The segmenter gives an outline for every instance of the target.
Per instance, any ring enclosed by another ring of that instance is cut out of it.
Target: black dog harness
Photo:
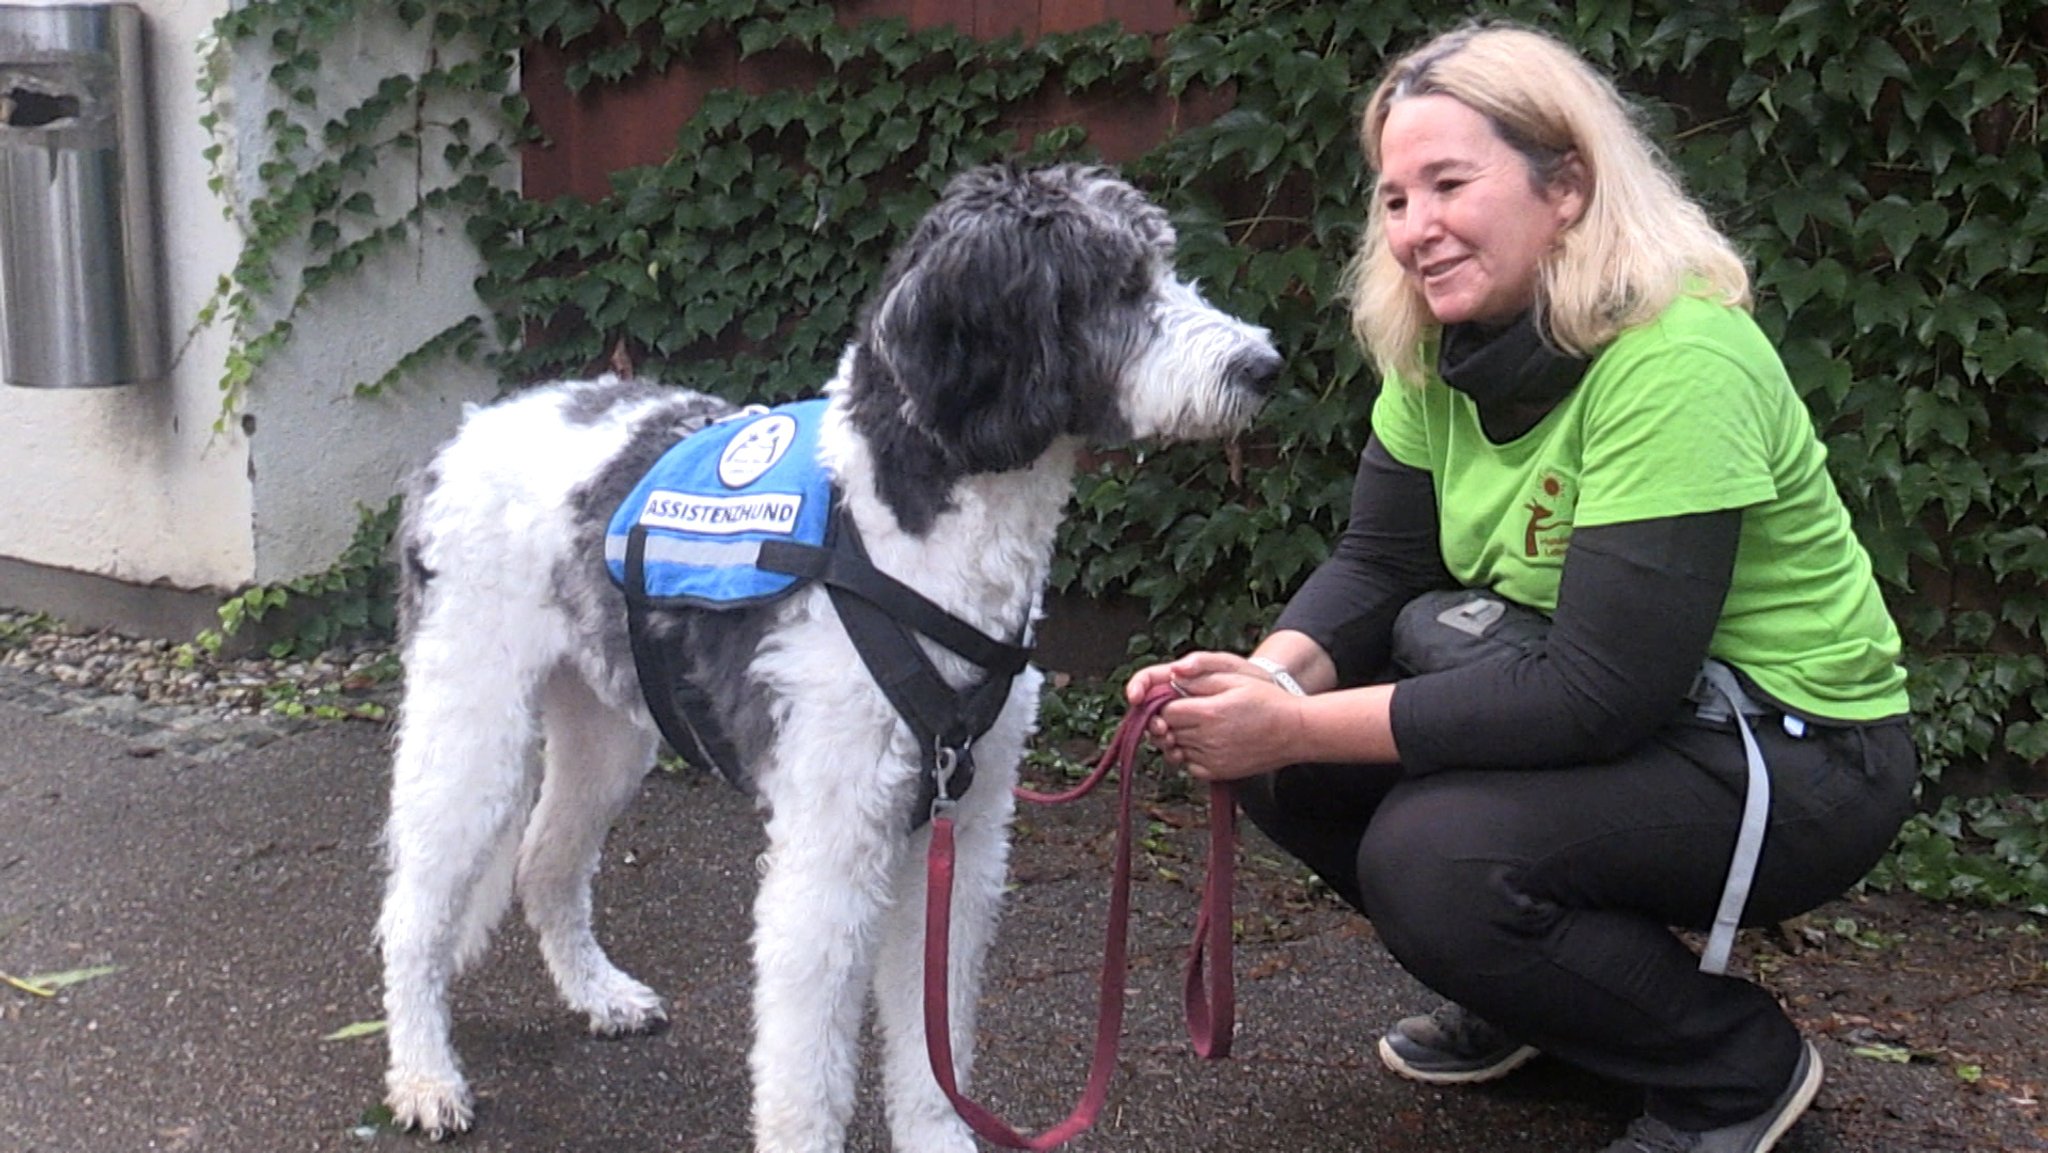
[[[867,670],[910,729],[922,752],[919,793],[910,817],[913,830],[950,808],[971,786],[974,769],[972,744],[990,729],[1007,699],[1012,682],[1031,657],[1021,624],[1017,641],[999,641],[953,616],[910,587],[874,567],[835,486],[824,546],[781,540],[762,541],[756,563],[760,569],[797,578],[787,592],[821,580]],[[697,680],[697,662],[682,646],[660,644],[649,627],[652,612],[718,611],[700,606],[664,604],[648,596],[646,578],[647,527],[637,524],[629,531],[623,569],[629,638],[644,697],[662,736],[683,759],[736,781],[745,767]],[[984,675],[961,691],[948,685],[917,638],[921,634],[979,667]]]

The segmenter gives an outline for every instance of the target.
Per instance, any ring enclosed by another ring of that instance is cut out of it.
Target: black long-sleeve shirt
[[[1426,772],[1456,766],[1533,767],[1607,760],[1635,746],[1679,711],[1704,659],[1730,585],[1740,533],[1740,509],[1574,529],[1566,555],[1552,628],[1542,649],[1403,680],[1395,688],[1391,706],[1394,737],[1408,772]],[[1453,583],[1440,555],[1435,487],[1429,473],[1397,462],[1374,438],[1361,456],[1348,527],[1326,562],[1315,571],[1284,609],[1277,627],[1303,632],[1331,655],[1343,684],[1360,684],[1385,675],[1394,616],[1413,595]]]

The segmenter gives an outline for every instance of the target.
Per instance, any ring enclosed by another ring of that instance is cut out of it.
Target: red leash
[[[954,832],[950,816],[934,815],[928,861],[924,1013],[928,1052],[934,1076],[960,1116],[980,1137],[1004,1148],[1039,1151],[1054,1149],[1092,1126],[1104,1103],[1115,1065],[1123,1015],[1129,909],[1132,792],[1135,761],[1151,719],[1177,694],[1162,687],[1128,712],[1094,769],[1077,787],[1062,793],[1044,794],[1018,788],[1019,798],[1042,804],[1066,803],[1091,793],[1112,766],[1120,768],[1117,833],[1103,967],[1098,998],[1098,1029],[1090,1070],[1080,1101],[1065,1120],[1033,1138],[1019,1133],[985,1107],[965,1096],[957,1086],[950,1042],[949,973],[950,911],[954,871]],[[1195,1051],[1206,1059],[1228,1056],[1234,1025],[1234,996],[1230,958],[1235,809],[1226,784],[1211,785],[1209,872],[1189,959],[1184,1005]],[[1204,976],[1204,951],[1214,959],[1215,969]]]

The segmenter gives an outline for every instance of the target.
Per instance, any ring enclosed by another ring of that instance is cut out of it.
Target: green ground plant
[[[254,587],[226,600],[218,611],[222,628],[203,631],[191,645],[199,654],[219,653],[227,638],[264,621],[273,611],[292,618],[289,627],[271,630],[277,635],[266,647],[271,658],[308,657],[350,641],[389,638],[396,624],[395,567],[389,562],[390,544],[401,508],[395,496],[381,509],[359,508],[358,528],[342,555],[329,568],[291,581]]]

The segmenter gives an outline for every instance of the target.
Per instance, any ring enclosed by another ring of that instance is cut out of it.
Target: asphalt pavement
[[[0,983],[0,1153],[123,1153],[128,1150],[323,1151],[426,1149],[380,1124],[382,1038],[331,1036],[381,1015],[373,927],[379,893],[377,842],[388,772],[388,733],[364,722],[317,724],[206,754],[203,729],[176,748],[0,700],[0,972],[16,978],[106,969],[43,998]],[[1228,1150],[1246,1153],[1596,1151],[1635,1111],[1630,1093],[1546,1060],[1497,1085],[1450,1091],[1407,1084],[1379,1069],[1371,1044],[1386,1021],[1432,1003],[1352,915],[1304,894],[1296,876],[1257,838],[1247,841],[1239,895],[1237,1053],[1223,1062],[1198,1060],[1183,1033],[1179,990],[1201,868],[1201,830],[1185,826],[1194,806],[1152,799],[1136,885],[1128,1016],[1112,1096],[1096,1127],[1067,1146],[1081,1153]],[[555,1000],[527,930],[512,917],[483,964],[456,987],[456,1042],[480,1101],[478,1129],[451,1147],[472,1152],[746,1150],[747,935],[759,822],[744,799],[711,780],[656,773],[609,839],[597,892],[600,932],[618,962],[670,998],[675,1025],[656,1036],[600,1041]],[[987,983],[976,1091],[1019,1128],[1036,1132],[1065,1116],[1082,1086],[1092,1039],[1113,789],[1075,805],[1023,814],[1012,899]],[[1890,1093],[1936,1093],[1940,1070],[1868,1068],[1823,1042],[1836,1077],[1781,1151],[1847,1153],[1899,1148],[1843,1138],[1831,1110]],[[876,1152],[887,1147],[872,1083],[864,1085],[849,1149]]]

